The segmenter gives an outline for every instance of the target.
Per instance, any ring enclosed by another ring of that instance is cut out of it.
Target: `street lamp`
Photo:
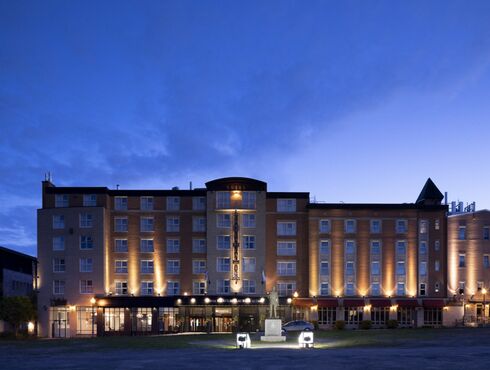
[[[481,292],[482,292],[483,296],[483,323],[485,323],[485,318],[486,320],[485,316],[486,306],[486,296],[485,296],[487,292],[487,291],[484,287]]]
[[[95,314],[95,308],[96,300],[93,296],[90,300],[90,302],[92,306],[92,337],[94,337],[95,332],[94,328]]]

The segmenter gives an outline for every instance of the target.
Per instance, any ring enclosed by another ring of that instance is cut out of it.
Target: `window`
[[[421,241],[419,247],[419,251],[420,255],[425,256],[426,256],[428,251],[427,246],[427,242],[423,241]]]
[[[242,194],[242,208],[247,209],[255,209],[256,207],[256,193],[251,191],[244,191]]]
[[[330,233],[331,231],[331,227],[330,220],[326,219],[321,219],[319,222],[319,232],[322,233]]]
[[[53,237],[52,244],[53,251],[61,251],[65,249],[65,240],[64,236],[56,236],[58,237]]]
[[[67,207],[69,206],[68,201],[68,195],[64,194],[56,194],[55,197],[55,206],[56,208]]]
[[[127,232],[128,230],[128,221],[127,217],[115,217],[115,232]]]
[[[353,261],[346,261],[345,270],[345,274],[349,276],[353,276],[355,274],[355,270],[354,265],[355,265]]]
[[[246,294],[255,294],[256,292],[256,284],[255,280],[251,280],[245,279],[244,278],[242,287],[243,289],[243,293]]]
[[[53,229],[62,229],[65,227],[64,216],[65,215],[54,215],[53,218]]]
[[[296,254],[296,241],[278,241],[277,244],[277,255],[280,256],[295,256]]]
[[[345,295],[348,296],[353,296],[355,294],[355,290],[354,283],[351,282],[347,282],[345,288]]]
[[[124,197],[118,196],[116,197],[115,198],[115,210],[118,210],[123,211],[128,209],[128,201],[127,197]]]
[[[128,243],[127,239],[115,239],[115,244],[114,248],[115,252],[118,252],[123,253],[128,252]]]
[[[172,197],[167,197],[166,202],[166,209],[170,211],[175,211],[180,209],[180,197],[174,196],[170,196]]]
[[[154,230],[154,218],[152,217],[141,217],[140,220],[140,231],[143,232],[153,232]]]
[[[167,265],[166,263],[167,269],[166,273],[169,274],[179,274],[180,272],[180,260],[178,259],[174,259],[170,260],[167,260]]]
[[[419,295],[421,296],[425,296],[426,294],[426,285],[425,283],[421,283],[419,286]]]
[[[351,255],[355,254],[355,241],[351,240],[347,240],[346,242],[345,240],[345,252],[347,255]]]
[[[277,212],[295,212],[296,210],[296,199],[278,199],[277,202]]]
[[[438,240],[436,240],[434,246],[435,251],[439,251],[440,249],[440,241]]]
[[[204,217],[193,217],[192,220],[193,220],[192,229],[193,232],[205,232],[206,230],[206,218]]]
[[[318,324],[323,325],[333,325],[336,321],[336,314],[337,310],[336,307],[319,307],[318,310]]]
[[[459,260],[458,267],[463,268],[465,267],[465,255],[464,253],[460,253],[459,256]]]
[[[371,275],[375,276],[379,276],[380,274],[380,262],[378,261],[372,261],[371,264]]]
[[[404,276],[405,274],[405,261],[398,261],[397,263],[396,274],[400,276]]]
[[[140,209],[142,210],[149,211],[154,209],[154,198],[151,196],[142,196],[144,197],[140,197]]]
[[[66,270],[65,259],[63,258],[54,258],[53,261],[53,272],[58,273],[65,272]]]
[[[115,260],[115,273],[127,273],[128,271],[128,261],[126,260]]]
[[[206,282],[204,281],[193,281],[193,294],[196,295],[202,295],[206,294]]]
[[[397,241],[396,246],[396,254],[401,257],[406,255],[406,242],[404,241]]]
[[[207,209],[206,208],[206,198],[204,197],[194,197],[192,198],[193,210],[199,211]]]
[[[439,272],[440,270],[440,262],[439,260],[435,260],[435,263],[434,268],[436,272]]]
[[[83,206],[88,207],[93,207],[97,205],[97,195],[95,194],[84,194],[83,197]]]
[[[326,255],[330,254],[330,241],[328,240],[320,240],[320,244],[319,251],[320,249],[320,254]]]
[[[63,295],[65,292],[65,281],[63,280],[53,280],[53,294],[56,295]]]
[[[421,262],[420,263],[419,270],[419,274],[422,276],[426,276],[427,274],[427,262],[423,261]]]
[[[397,220],[396,223],[396,233],[406,233],[408,228],[408,221],[406,220]]]
[[[255,236],[253,235],[245,235],[242,237],[242,241],[243,249],[248,250],[254,250],[255,248]]]
[[[82,279],[81,281],[80,279],[80,293],[83,294],[91,294],[94,292],[93,287],[93,281],[91,280]]]
[[[276,288],[279,296],[292,296],[296,290],[296,282],[290,281],[285,282],[281,281],[280,281],[276,284]]]
[[[198,274],[205,273],[206,271],[206,260],[204,260],[198,259],[200,260],[194,259],[192,262],[192,263],[193,274]]]
[[[487,269],[490,268],[490,255],[487,254],[483,256],[483,267]]]
[[[230,293],[230,280],[226,279],[221,279],[216,281],[216,289],[218,294],[226,294]]]
[[[461,240],[465,240],[466,238],[466,227],[464,226],[459,226],[458,233],[458,239]]]
[[[244,228],[255,228],[256,226],[256,218],[255,214],[243,214],[242,223]]]
[[[436,282],[435,285],[435,293],[439,293],[440,287],[440,286],[439,282]]]
[[[80,249],[82,250],[86,250],[93,249],[94,244],[93,242],[93,238],[90,236],[85,235],[81,235],[80,238]]]
[[[230,208],[230,192],[224,191],[218,191],[220,192],[216,192],[216,208],[219,209],[226,209]]]
[[[217,214],[217,227],[220,228],[230,228],[231,226],[231,215],[229,214]]]
[[[141,273],[153,273],[154,271],[154,264],[153,260],[141,260],[140,264],[141,268],[141,270],[140,268]]]
[[[428,221],[426,220],[421,220],[419,224],[420,228],[419,229],[419,233],[422,234],[427,234],[428,232]]]
[[[381,294],[380,283],[378,282],[373,282],[371,285],[371,295],[375,296],[379,296]]]
[[[153,239],[141,239],[140,242],[140,252],[145,253],[149,253],[154,252],[154,243]]]
[[[375,234],[380,233],[381,233],[382,228],[381,230],[382,225],[381,220],[371,220],[370,223],[370,232]]]
[[[381,242],[379,241],[371,241],[371,254],[376,256],[380,256],[381,254]]]
[[[118,295],[127,295],[128,293],[128,286],[127,281],[116,281],[115,284],[115,294]]]
[[[277,275],[280,276],[295,276],[296,274],[296,262],[294,261],[278,261],[277,264]]]
[[[327,282],[321,282],[320,285],[320,295],[322,296],[326,296],[330,294],[329,287],[329,283]]]
[[[179,232],[180,228],[180,220],[178,216],[168,216],[166,222],[166,231],[169,232]]]
[[[441,326],[442,324],[442,309],[440,308],[428,308],[424,309],[424,325],[427,326]]]
[[[192,252],[195,253],[206,253],[206,239],[193,239],[192,242]]]
[[[484,226],[483,229],[483,239],[485,240],[489,240],[490,238],[490,227],[488,226]]]
[[[218,257],[217,260],[217,272],[230,272],[230,258],[228,257]]]
[[[292,236],[296,235],[296,223],[295,221],[285,222],[280,221],[278,222],[277,223],[277,235],[282,236]]]
[[[356,221],[354,220],[346,220],[345,219],[344,224],[345,233],[355,233],[356,231]]]
[[[154,284],[153,281],[142,281],[141,284],[141,295],[153,295],[154,288]]]
[[[231,241],[230,240],[230,236],[228,235],[218,235],[217,238],[217,249],[220,250],[229,250],[230,248]]]
[[[440,221],[441,220],[438,219],[434,220],[434,226],[435,230],[439,230],[440,228]]]
[[[397,285],[397,295],[400,296],[404,296],[406,294],[405,291],[405,283],[401,282],[398,282]]]
[[[243,257],[243,263],[242,272],[247,273],[251,273],[255,272],[256,266],[256,258],[254,257]]]
[[[93,226],[93,219],[91,214],[89,213],[80,213],[80,228],[85,229],[89,228]]]
[[[92,272],[93,270],[93,259],[91,258],[81,258],[79,261],[79,266],[80,272]]]
[[[180,239],[167,239],[166,242],[166,249],[167,253],[179,253],[180,251]]]
[[[320,262],[320,275],[324,276],[328,276],[329,274],[329,262],[324,260]]]
[[[180,282],[176,281],[167,281],[167,294],[171,296],[174,295],[179,295],[180,293]]]

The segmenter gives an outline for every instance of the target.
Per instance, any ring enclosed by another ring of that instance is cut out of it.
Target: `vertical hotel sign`
[[[238,212],[236,208],[234,213],[233,232],[233,273],[232,278],[235,282],[236,285],[240,279],[239,274],[239,266],[240,262],[239,257],[239,221]]]

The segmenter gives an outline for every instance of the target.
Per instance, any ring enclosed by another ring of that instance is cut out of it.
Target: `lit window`
[[[206,230],[206,218],[204,217],[193,217],[193,227],[192,225],[193,230],[191,231],[196,232],[205,232]]]
[[[144,196],[140,198],[140,209],[142,210],[149,211],[154,209],[154,198],[151,196]]]
[[[231,245],[230,236],[228,235],[218,235],[217,238],[217,249],[220,250],[229,250]]]
[[[406,233],[408,230],[408,221],[406,220],[397,220],[396,223],[396,233]]]
[[[319,232],[322,233],[330,233],[331,231],[331,227],[330,220],[326,219],[321,219],[319,222]]]
[[[428,221],[426,220],[421,220],[419,224],[420,227],[419,232],[421,234],[427,234],[428,230]]]
[[[217,264],[216,269],[217,267],[217,272],[230,272],[230,258],[228,257],[218,257],[217,260]]]
[[[296,210],[296,199],[277,199],[277,212],[295,212]]]
[[[140,252],[145,253],[149,253],[154,252],[154,243],[153,239],[141,239],[140,242]]]
[[[83,294],[91,294],[94,292],[93,287],[93,282],[92,280],[88,280],[82,279],[84,280],[80,280],[80,293]]]
[[[292,276],[296,275],[296,262],[294,261],[278,261],[277,264],[277,275],[280,276]]]
[[[174,211],[179,210],[180,208],[180,197],[172,196],[167,198],[166,200],[167,210]]]
[[[82,250],[86,250],[93,249],[94,244],[93,242],[93,238],[90,236],[85,235],[81,235],[80,238],[80,249]]]
[[[55,207],[57,208],[64,207],[68,207],[69,205],[68,195],[64,194],[56,194],[55,197]]]
[[[79,266],[80,272],[92,272],[93,268],[93,259],[91,258],[81,258],[79,261]]]
[[[345,233],[355,233],[356,231],[356,221],[354,220],[345,220],[344,226],[345,230]]]
[[[288,222],[284,222],[281,221],[277,222],[277,235],[282,236],[292,236],[296,235],[296,222],[292,221]]]
[[[205,273],[206,271],[206,260],[198,259],[200,260],[194,259],[192,262],[193,270],[193,274],[198,274]]]
[[[143,273],[153,273],[154,271],[154,264],[153,260],[141,260],[140,265],[140,272]]]
[[[115,260],[115,273],[127,273],[128,271],[128,261],[126,260]]]
[[[115,239],[115,241],[114,248],[115,252],[123,253],[128,252],[128,243],[127,239]]]
[[[153,232],[154,230],[154,218],[152,217],[141,217],[140,220],[140,231],[143,232]]]
[[[382,226],[381,220],[371,220],[370,223],[370,232],[373,233],[378,234],[376,233],[381,233],[381,224]]]
[[[193,239],[192,242],[192,252],[195,253],[206,253],[206,239]]]
[[[180,294],[180,282],[176,281],[167,281],[167,294],[171,296]]]
[[[166,247],[167,253],[179,253],[180,251],[180,239],[167,239],[166,242]]]
[[[206,198],[204,197],[193,197],[193,210],[201,211],[206,209]]]
[[[167,269],[166,273],[169,274],[179,274],[180,272],[180,260],[178,259],[175,259],[171,260],[167,260],[167,265],[166,263]]]
[[[126,197],[122,197],[118,196],[114,198],[115,202],[115,207],[114,205],[115,210],[127,210],[128,208],[128,198]]]
[[[62,229],[65,227],[64,216],[65,215],[54,215],[53,218],[53,229]]]
[[[230,228],[231,226],[231,215],[229,214],[217,214],[217,227],[220,228]]]
[[[97,196],[94,194],[84,194],[83,197],[83,206],[88,207],[93,207],[97,205]]]
[[[114,218],[115,226],[115,232],[127,232],[128,230],[128,221],[127,217],[116,217]]]
[[[253,235],[244,235],[242,238],[243,249],[250,250],[254,250],[255,248],[255,236]]]
[[[255,272],[256,266],[256,258],[254,257],[243,257],[243,263],[242,272],[247,273],[251,273]]]
[[[243,214],[242,219],[242,223],[244,228],[255,228],[256,226],[256,219],[255,214]]]
[[[65,240],[64,236],[56,236],[58,237],[53,237],[53,241],[52,248],[53,246],[53,251],[61,251],[65,249]]]
[[[141,284],[141,295],[153,295],[154,288],[154,284],[153,281],[142,281]]]
[[[440,220],[438,219],[437,218],[434,222],[434,226],[435,230],[439,230],[440,228]]]
[[[168,216],[166,220],[166,231],[169,232],[179,232],[180,228],[180,218],[177,216]]]

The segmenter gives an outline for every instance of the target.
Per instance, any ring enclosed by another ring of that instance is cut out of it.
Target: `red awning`
[[[319,299],[317,300],[319,308],[320,307],[336,307],[340,304],[337,303],[339,303],[337,299]]]
[[[434,299],[428,300],[430,299],[424,299],[423,302],[423,307],[428,308],[443,308],[445,305],[445,301],[442,299]]]
[[[418,301],[417,299],[398,299],[397,298],[396,303],[399,307],[410,308],[418,307],[419,306]]]
[[[370,299],[369,302],[370,303],[372,307],[390,307],[391,305],[391,300],[389,299]]]
[[[344,307],[357,307],[364,306],[365,304],[364,299],[344,299],[343,304]]]
[[[311,307],[313,304],[313,299],[311,298],[294,298],[293,301],[293,305],[299,307]]]

